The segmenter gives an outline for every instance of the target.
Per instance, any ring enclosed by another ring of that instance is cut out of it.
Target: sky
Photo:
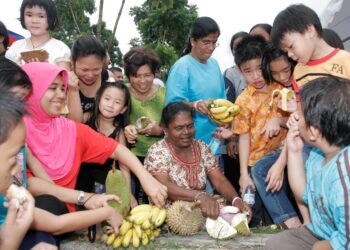
[[[196,4],[198,8],[198,16],[208,16],[214,19],[219,25],[221,32],[218,42],[220,44],[213,53],[213,57],[217,59],[222,71],[233,65],[233,58],[229,48],[229,43],[233,34],[239,31],[249,31],[252,26],[258,23],[268,23],[272,25],[274,19],[277,14],[291,4],[303,2],[302,3],[315,10],[320,17],[331,0],[305,0],[301,1],[289,0],[245,0],[241,1],[235,0],[189,0],[189,4]],[[138,32],[132,18],[129,14],[129,7],[140,6],[145,0],[126,0],[122,15],[116,33],[116,38],[118,39],[122,53],[125,54],[129,49],[129,42],[131,38],[139,37]],[[23,30],[18,20],[21,0],[10,0],[0,10],[0,20],[4,22],[7,28],[28,37],[29,33]],[[107,27],[112,30],[121,4],[121,0],[104,0],[104,6],[103,19],[106,23]],[[93,24],[97,22],[97,11],[90,19]],[[97,7],[100,1],[95,0]]]

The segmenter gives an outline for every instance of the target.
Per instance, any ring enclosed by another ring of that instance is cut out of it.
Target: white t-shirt
[[[54,38],[51,38],[48,42],[38,49],[43,49],[47,51],[49,55],[49,63],[52,64],[56,64],[60,62],[69,62],[71,53],[69,48],[66,44],[61,41]],[[30,39],[29,38],[25,39],[22,39],[15,42],[10,46],[5,55],[6,57],[7,58],[17,63],[19,59],[21,51],[22,52],[29,51],[34,49],[30,46],[31,44]],[[24,64],[25,63],[22,59],[22,63]]]

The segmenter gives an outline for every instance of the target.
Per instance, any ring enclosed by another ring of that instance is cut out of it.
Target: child
[[[274,83],[267,84],[261,73],[261,62],[265,45],[264,39],[259,36],[249,36],[242,39],[242,41],[237,45],[235,55],[235,61],[248,84],[248,86],[237,99],[236,103],[241,107],[241,113],[237,116],[233,125],[233,132],[239,135],[239,145],[240,167],[241,174],[240,179],[240,184],[243,195],[249,186],[255,188],[254,183],[249,174],[251,170],[253,172],[256,167],[261,170],[260,163],[265,167],[271,165],[276,160],[280,153],[279,147],[286,134],[286,130],[280,127],[282,114],[271,110],[269,106],[272,90],[281,88],[280,84]],[[256,203],[253,208],[254,214],[252,226],[260,224],[260,218],[262,214],[262,208],[260,202],[260,196],[270,215],[275,223],[285,223],[287,227],[292,227],[300,225],[296,212],[286,196],[284,185],[283,190],[272,194],[266,194],[256,195]],[[259,185],[259,189],[263,188],[260,181],[255,184]],[[266,171],[264,168],[264,175],[266,175]],[[265,185],[264,179],[262,185]]]
[[[350,249],[349,217],[350,207],[349,199],[350,185],[349,177],[350,172],[349,167],[350,125],[349,119],[350,115],[350,80],[334,77],[321,77],[310,82],[301,89],[301,102],[298,106],[297,115],[297,121],[292,123],[287,137],[288,157],[288,173],[291,187],[298,203],[302,203],[308,206],[311,223],[301,228],[290,230],[276,235],[267,241],[266,249],[281,249],[281,245],[286,249]],[[302,155],[304,140],[315,147],[311,152],[305,167]]]
[[[21,59],[21,52],[43,49],[47,51],[49,56],[47,61],[52,64],[56,64],[69,70],[70,70],[70,50],[68,46],[61,41],[51,37],[49,32],[58,27],[59,23],[56,8],[52,0],[23,0],[20,10],[20,21],[23,28],[28,30],[31,34],[30,38],[19,40],[13,43],[6,53],[6,57],[22,66],[25,62]],[[35,61],[39,59],[31,59]]]
[[[350,53],[346,51],[334,48],[327,44],[323,37],[323,32],[321,23],[315,11],[302,4],[289,6],[278,14],[274,21],[271,35],[272,41],[275,45],[288,53],[288,56],[298,63],[294,70],[294,81],[293,86],[297,94],[300,88],[311,80],[321,76],[329,75],[333,75],[349,79],[350,77]]]
[[[98,132],[116,140],[124,145],[127,143],[124,134],[123,129],[129,122],[130,105],[131,105],[129,92],[126,86],[120,81],[117,82],[112,82],[104,83],[98,91],[96,95],[96,101],[92,112],[86,124]],[[87,163],[82,164],[79,174],[76,186],[76,189],[91,192],[93,191],[95,182],[102,184],[104,184],[109,170],[111,169],[112,161],[110,158],[104,165],[99,164]],[[130,174],[129,170],[121,165],[120,167],[130,184]]]

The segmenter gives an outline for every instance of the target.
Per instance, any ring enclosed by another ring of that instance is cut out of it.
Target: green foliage
[[[60,26],[58,29],[51,33],[53,37],[62,41],[67,44],[67,46],[71,48],[76,38],[80,35],[96,35],[96,25],[91,25],[89,17],[86,15],[91,15],[96,11],[95,0],[54,0],[57,10],[60,22]],[[111,59],[111,65],[119,64],[120,66],[122,59],[122,54],[118,46],[118,42],[114,37],[113,44],[109,52]],[[102,23],[101,41],[103,42],[106,47],[112,34],[112,30],[106,29],[105,23]]]

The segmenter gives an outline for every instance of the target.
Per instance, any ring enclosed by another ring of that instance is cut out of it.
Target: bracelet
[[[199,102],[203,100],[198,100],[194,102],[193,105],[194,109],[196,110],[199,108],[197,107]]]
[[[205,194],[205,195],[208,193],[204,192],[201,192],[197,193],[194,197],[194,202],[198,202],[200,200],[198,199],[200,196]]]
[[[96,193],[94,193],[86,199],[83,204],[84,207],[85,205],[93,196],[97,195],[97,193]]]
[[[232,206],[234,206],[234,204],[237,200],[241,200],[242,202],[242,199],[238,196],[236,197],[232,200]]]

